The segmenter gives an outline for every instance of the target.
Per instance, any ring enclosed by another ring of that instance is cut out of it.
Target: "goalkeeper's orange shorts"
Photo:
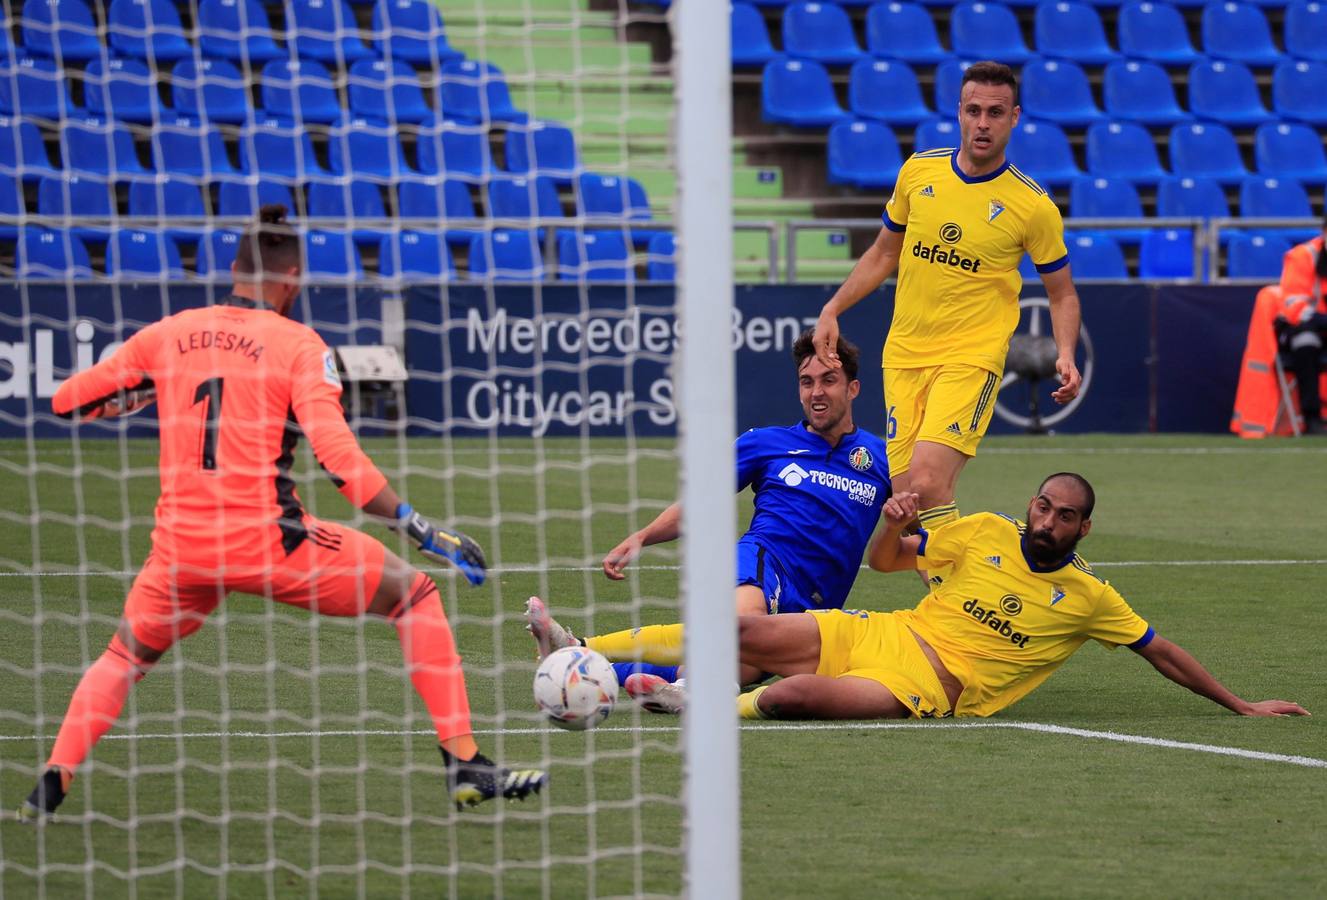
[[[199,629],[206,618],[231,591],[252,594],[328,616],[360,616],[368,607],[382,578],[386,550],[380,542],[353,528],[316,520],[306,514],[302,522],[307,535],[288,555],[280,544],[258,553],[250,540],[239,546],[196,546],[168,561],[159,552],[151,552],[127,595],[123,614],[136,638],[148,647],[163,651]]]

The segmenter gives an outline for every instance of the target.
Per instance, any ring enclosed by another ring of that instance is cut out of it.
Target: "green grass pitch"
[[[58,822],[36,830],[13,821],[84,663],[104,649],[128,581],[146,552],[156,485],[152,442],[0,442],[0,804],[0,897],[291,897],[676,895],[684,889],[679,722],[638,715],[625,700],[598,733],[553,732],[538,724],[528,689],[535,661],[518,617],[525,597],[537,592],[578,631],[676,619],[676,552],[649,550],[629,582],[612,585],[594,570],[600,556],[674,497],[676,468],[669,442],[575,441],[376,441],[370,451],[421,511],[473,533],[501,570],[480,590],[443,578],[445,602],[456,623],[482,746],[507,761],[547,765],[552,789],[538,801],[451,813],[424,714],[402,674],[395,633],[383,623],[320,619],[237,595],[136,689],[122,719],[81,774]],[[1062,468],[1083,472],[1099,491],[1093,532],[1080,548],[1162,634],[1185,646],[1240,695],[1297,700],[1319,716],[1300,720],[1242,720],[1164,680],[1130,652],[1087,646],[1040,690],[979,728],[958,723],[846,724],[803,730],[763,723],[742,731],[742,880],[747,897],[1323,896],[1327,890],[1327,770],[1275,757],[1327,758],[1327,544],[1327,445],[1310,440],[1246,443],[1214,436],[991,438],[961,479],[961,508],[1022,513],[1039,477]],[[883,609],[914,605],[922,587],[913,575],[861,575],[852,605]],[[351,520],[350,510],[304,458],[301,492],[310,511],[327,519]],[[1106,732],[1207,746],[1202,750],[1102,739]],[[1273,754],[1272,759],[1220,754],[1219,747]],[[1062,726],[1075,732],[1014,729],[1016,723]],[[713,602],[731,602],[731,587],[716,584]],[[383,528],[364,526],[405,552]]]

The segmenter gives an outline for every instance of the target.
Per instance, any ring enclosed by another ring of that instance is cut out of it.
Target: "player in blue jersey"
[[[817,358],[810,329],[801,335],[792,348],[805,420],[795,425],[752,429],[737,438],[737,491],[752,487],[755,511],[750,527],[738,542],[736,603],[739,617],[841,608],[849,593],[891,487],[883,440],[853,425],[852,402],[859,392],[857,348],[840,336],[837,349],[842,368],[830,368]],[[528,626],[538,642],[541,656],[566,645],[583,644],[612,659],[626,689],[649,710],[679,712],[682,694],[677,672],[682,656],[682,625],[649,626],[579,640],[551,619],[541,600],[532,597],[527,607]],[[677,539],[680,530],[681,506],[675,502],[644,528],[624,540],[604,558],[603,569],[608,579],[623,580],[624,570],[644,547]],[[748,666],[740,673],[744,684],[762,679],[760,670]]]

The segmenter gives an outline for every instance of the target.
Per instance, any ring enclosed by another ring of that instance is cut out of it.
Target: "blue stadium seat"
[[[806,127],[826,127],[851,116],[839,105],[828,73],[822,64],[814,61],[779,57],[764,67],[762,81],[762,117],[769,122]]]
[[[1324,150],[1322,139],[1313,128],[1299,123],[1280,122],[1261,125],[1255,133],[1255,157],[1258,173],[1262,175],[1296,179],[1305,183],[1319,185],[1327,183],[1327,154]]]
[[[542,177],[529,178],[525,176],[500,176],[492,179],[487,186],[487,200],[489,217],[504,219],[559,218],[563,215],[555,184],[550,179]],[[539,240],[543,240],[544,230],[542,226],[538,229]]]
[[[196,273],[202,277],[228,280],[230,276],[230,268],[237,254],[241,236],[238,232],[230,230],[214,230],[202,236],[198,246],[195,268]]]
[[[1170,169],[1177,175],[1215,179],[1225,184],[1239,183],[1248,173],[1245,167],[1233,134],[1225,125],[1211,123],[1183,123],[1172,127],[1169,136]]]
[[[100,56],[103,51],[98,35],[98,27],[90,9],[82,0],[25,0],[22,10],[23,44],[31,53],[60,59],[65,62],[89,60]]]
[[[425,99],[418,77],[410,64],[401,60],[362,59],[351,65],[347,85],[350,109],[353,116],[382,119],[392,122],[419,123],[432,118],[433,114]]]
[[[1057,124],[1024,118],[1013,130],[1007,152],[1011,162],[1042,185],[1055,187],[1068,184],[1084,173],[1077,166],[1066,134]]]
[[[1291,243],[1280,235],[1254,234],[1239,234],[1232,237],[1227,246],[1227,276],[1231,278],[1280,280],[1284,256],[1291,248]]]
[[[372,52],[360,38],[354,13],[344,0],[286,0],[287,32],[286,41],[300,59],[315,59],[321,62],[343,65],[371,56]]]
[[[87,277],[92,275],[92,269],[87,250],[82,240],[72,233],[33,226],[22,229],[16,249],[16,276],[23,278],[54,278]]]
[[[866,19],[866,42],[868,52],[875,57],[895,59],[912,64],[935,64],[950,57],[940,44],[933,19],[923,7],[915,3],[892,2],[877,2],[868,9]]]
[[[1168,66],[1187,66],[1201,58],[1192,45],[1183,16],[1171,3],[1146,1],[1126,4],[1119,10],[1118,27],[1118,47],[1126,57],[1145,60]]]
[[[1292,57],[1323,62],[1327,62],[1327,4],[1318,0],[1294,0],[1285,9],[1284,38],[1286,52]]]
[[[506,169],[512,173],[548,176],[560,185],[570,185],[581,167],[573,131],[555,122],[532,121],[528,125],[508,128],[505,135],[505,155]]]
[[[852,66],[849,83],[849,108],[859,117],[879,120],[894,125],[914,125],[934,114],[925,105],[917,79],[911,68],[905,63],[880,59],[862,59]]]
[[[749,3],[737,2],[732,4],[730,14],[730,24],[731,60],[734,67],[746,68],[763,66],[777,55],[773,48],[763,16],[757,8]]]
[[[305,237],[306,274],[312,279],[320,281],[355,281],[363,278],[363,266],[357,246],[351,235],[343,231],[321,230],[310,230]]]
[[[1313,218],[1313,209],[1306,191],[1301,183],[1292,179],[1272,178],[1261,176],[1251,176],[1242,182],[1240,192],[1240,216],[1248,218]]]
[[[950,58],[937,65],[934,73],[935,91],[935,107],[938,114],[944,117],[957,117],[961,98],[962,79],[966,70],[972,63]]]
[[[444,119],[435,119],[421,127],[416,144],[419,168],[426,175],[444,174],[448,177],[478,182],[494,172],[486,127],[481,125]]]
[[[299,122],[329,124],[340,118],[342,110],[331,75],[325,66],[315,60],[297,60],[276,59],[267,63],[262,70],[261,85],[262,100],[265,111],[270,115]]]
[[[558,234],[558,278],[565,281],[608,282],[634,282],[634,270],[629,250],[621,233],[616,231],[574,232],[563,231]]]
[[[332,219],[344,225],[352,224],[355,220],[386,219],[387,215],[379,185],[362,181],[343,183],[325,181],[312,183],[307,187],[306,196],[309,219]],[[381,228],[356,225],[351,234],[355,243],[377,245],[387,232]]]
[[[435,178],[427,178],[416,181],[403,181],[397,185],[399,214],[402,219],[415,219],[448,225],[444,238],[451,244],[467,244],[478,231],[470,229],[450,227],[453,220],[476,219],[477,215],[468,184],[461,180],[449,179],[440,182]]]
[[[137,180],[130,183],[128,198],[128,216],[158,219],[164,223],[172,219],[202,219],[208,216],[199,184],[172,176],[160,176],[154,180]]]
[[[107,28],[110,48],[122,54],[161,63],[188,57],[194,52],[186,37],[177,9],[170,0],[111,0],[107,14]]]
[[[188,176],[210,181],[222,176],[235,175],[236,171],[230,160],[222,135],[216,127],[185,116],[176,116],[174,120],[161,122],[153,130],[152,139],[155,167],[159,171]]]
[[[38,184],[37,209],[38,215],[62,218],[72,216],[83,218],[110,218],[116,214],[116,203],[110,182],[102,177],[68,175],[64,177],[44,177]],[[81,237],[104,239],[109,227],[87,227],[73,226],[73,231]],[[7,178],[2,181],[8,183],[13,181]]]
[[[388,123],[361,118],[354,118],[341,121],[329,132],[329,165],[334,174],[353,174],[358,178],[393,181],[419,174],[408,165],[396,127]]]
[[[1116,238],[1110,233],[1077,233],[1065,236],[1072,276],[1076,280],[1097,279],[1124,280],[1129,278],[1128,268],[1122,251]]]
[[[673,233],[661,232],[651,239],[647,249],[648,259],[646,266],[646,276],[648,281],[671,282],[676,281],[675,240]]]
[[[957,147],[960,142],[960,134],[957,122],[950,118],[937,117],[920,123],[914,133],[913,153],[927,150],[948,147]]]
[[[1126,179],[1114,179],[1098,176],[1086,176],[1075,179],[1070,186],[1069,217],[1074,218],[1102,218],[1143,219],[1143,211],[1139,195],[1133,183]],[[1143,238],[1144,229],[1110,229],[1102,232],[1118,242],[1135,243]]]
[[[1198,218],[1205,219],[1229,217],[1230,212],[1223,189],[1215,182],[1205,178],[1173,177],[1160,182],[1157,195],[1157,215],[1164,218]]]
[[[141,59],[99,57],[88,64],[85,69],[84,97],[90,115],[137,123],[151,123],[169,113],[158,97],[152,72]]]
[[[183,115],[215,123],[235,124],[247,121],[250,116],[248,84],[238,69],[231,63],[223,59],[185,59],[177,63],[172,73],[172,100],[175,110]]]
[[[440,233],[433,231],[402,230],[384,236],[380,244],[378,260],[378,268],[381,278],[407,278],[414,282],[421,278],[433,281],[452,281],[456,275],[455,265],[447,241]]]
[[[59,171],[51,165],[41,134],[34,123],[15,117],[0,116],[0,173],[21,176],[23,181],[35,181],[41,177]]]
[[[477,278],[491,278],[495,281],[521,282],[540,281],[544,279],[544,267],[539,247],[531,232],[502,229],[476,236],[469,245],[468,265],[471,276]]]
[[[1287,60],[1276,66],[1273,77],[1273,105],[1278,115],[1320,126],[1327,125],[1327,92],[1324,88],[1327,83],[1327,63],[1302,60],[1291,61]]]
[[[1157,229],[1148,233],[1141,246],[1139,264],[1139,277],[1143,279],[1186,279],[1194,277],[1194,252],[1192,231],[1185,229]]]
[[[259,209],[263,206],[271,204],[283,204],[295,215],[296,206],[291,191],[287,186],[258,178],[251,178],[243,180],[227,180],[220,183],[218,194],[218,215],[222,217],[235,217],[250,218],[256,216]]]
[[[136,229],[117,229],[109,241],[106,250],[106,273],[113,276],[117,275],[127,279],[153,280],[184,277],[184,271],[177,245],[171,236],[160,231]]]
[[[1208,56],[1224,60],[1235,61],[1254,66],[1274,66],[1282,56],[1273,43],[1269,25],[1261,9],[1249,3],[1235,2],[1231,0],[1217,0],[1207,4],[1202,10],[1201,27],[1203,49]]]
[[[459,118],[479,122],[494,121],[520,123],[528,121],[528,114],[518,109],[513,105],[502,69],[490,63],[467,60],[452,60],[442,65],[441,78],[442,109],[448,118]]]
[[[24,215],[26,208],[21,181],[13,176],[0,176],[0,216],[17,217]],[[17,238],[18,232],[18,225],[0,224],[0,239],[13,240]]]
[[[1096,105],[1086,75],[1078,65],[1071,61],[1037,58],[1024,65],[1021,73],[1020,100],[1024,113],[1029,116],[1067,126],[1085,126],[1102,119],[1103,115]]]
[[[435,5],[427,0],[378,0],[373,9],[372,24],[375,45],[383,56],[411,63],[433,66],[463,57],[462,53],[450,46],[441,17]]]
[[[1031,57],[1024,40],[1016,18],[1009,8],[1000,3],[975,2],[956,5],[952,11],[950,20],[951,48],[956,56],[967,59],[991,59],[1014,65],[1022,64]]]
[[[74,112],[67,90],[64,71],[53,59],[16,52],[16,57],[0,59],[0,114],[20,116],[24,118],[58,121]]]
[[[862,120],[836,122],[829,130],[827,150],[828,162],[828,181],[833,184],[850,184],[864,189],[891,187],[897,179],[902,160],[897,141],[891,129],[881,123]]]
[[[1112,118],[1129,120],[1147,125],[1168,126],[1193,118],[1178,105],[1170,76],[1159,64],[1144,61],[1129,60],[1111,63],[1105,69],[1103,79],[1103,98],[1106,113]]]
[[[63,166],[72,171],[88,174],[111,175],[120,179],[141,175],[147,171],[139,160],[132,135],[124,124],[93,117],[66,120],[60,132]]]
[[[783,53],[796,58],[813,60],[829,65],[850,65],[864,55],[856,40],[850,18],[842,8],[834,3],[814,2],[795,2],[786,7],[782,20]]]
[[[1088,171],[1092,174],[1113,178],[1122,178],[1136,183],[1152,184],[1169,175],[1161,166],[1155,143],[1146,128],[1133,122],[1104,122],[1089,126],[1086,137],[1086,159]]]
[[[1081,65],[1104,64],[1119,59],[1119,55],[1107,42],[1101,19],[1095,8],[1085,3],[1066,0],[1055,0],[1055,2],[1042,2],[1037,5],[1034,17],[1034,44],[1039,54],[1073,61]]]
[[[241,130],[238,143],[243,172],[283,181],[296,182],[326,178],[329,174],[317,160],[309,132],[296,122],[271,116],[253,122]]]
[[[648,196],[644,188],[637,180],[626,177],[585,172],[576,177],[578,214],[589,217],[625,219],[634,222],[650,222],[652,217]],[[648,244],[658,232],[650,228],[641,228],[632,226],[631,231],[633,244]]]
[[[258,63],[284,56],[285,52],[276,44],[266,10],[261,0],[200,0],[198,7],[199,44],[204,58],[217,58]]]
[[[1189,103],[1191,111],[1199,118],[1216,121],[1231,127],[1257,126],[1273,118],[1263,105],[1257,85],[1250,70],[1243,63],[1218,60],[1207,60],[1195,64],[1189,71]]]

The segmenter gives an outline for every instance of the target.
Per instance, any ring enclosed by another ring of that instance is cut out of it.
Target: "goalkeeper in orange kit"
[[[67,795],[75,770],[118,717],[130,690],[173,644],[198,630],[209,613],[234,590],[331,616],[375,615],[394,624],[413,685],[425,703],[438,735],[451,798],[460,808],[499,796],[522,799],[547,783],[544,771],[500,768],[477,751],[461,664],[437,586],[424,574],[357,529],[315,519],[304,511],[289,471],[300,434],[307,435],[317,459],[349,502],[408,534],[423,554],[455,565],[475,585],[485,580],[482,549],[466,535],[434,527],[400,498],[360,448],[340,407],[341,384],[331,352],[314,331],[285,317],[300,291],[302,260],[300,236],[284,222],[285,206],[267,206],[242,239],[234,266],[234,293],[210,307],[185,311],[148,326],[128,340],[112,357],[66,380],[52,401],[56,414],[77,419],[128,413],[156,401],[160,424],[160,491],[150,553],[129,592],[120,624],[104,654],[86,671],[74,693],[43,774],[18,814],[33,823],[52,814]]]

